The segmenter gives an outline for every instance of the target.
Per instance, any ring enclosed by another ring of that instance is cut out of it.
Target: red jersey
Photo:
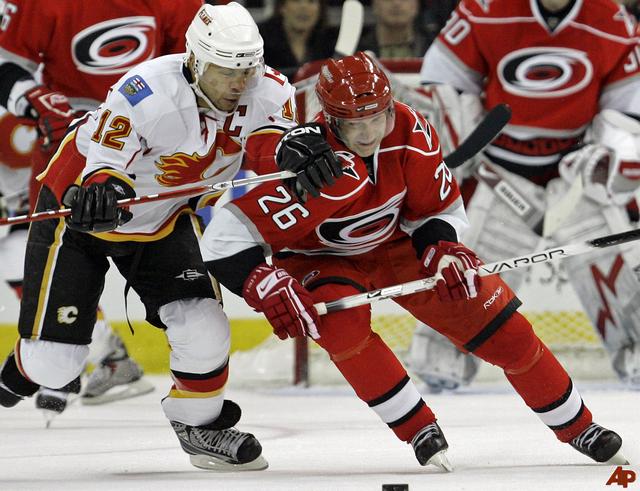
[[[206,261],[232,254],[237,248],[252,247],[251,242],[269,247],[274,251],[291,251],[308,255],[321,254],[352,255],[367,253],[383,243],[406,237],[430,219],[437,217],[450,222],[459,233],[468,225],[457,184],[443,160],[436,132],[424,118],[406,105],[395,102],[395,125],[393,131],[384,138],[368,164],[348,149],[328,130],[327,140],[342,163],[344,174],[334,185],[323,188],[319,198],[311,198],[304,204],[299,203],[281,183],[266,183],[228,204],[214,218],[213,227],[217,232],[210,234],[215,243],[205,239],[201,245]]]
[[[425,56],[420,78],[424,81],[448,83],[461,90],[484,95],[484,106],[489,109],[500,103],[510,104],[513,116],[503,135],[486,149],[490,157],[522,165],[541,166],[557,163],[560,155],[575,144],[595,115],[606,107],[624,112],[640,114],[640,54],[635,21],[624,9],[612,0],[577,0],[568,13],[555,26],[553,21],[547,23],[535,0],[462,0],[449,21]]]
[[[70,98],[88,98],[94,100],[93,105],[104,99],[110,86],[135,65],[160,55],[185,52],[185,33],[202,0],[140,0],[132,2],[125,0],[111,0],[107,2],[98,2],[87,0],[58,0],[47,2],[32,0],[14,0],[5,6],[0,27],[0,57],[19,65],[34,74],[39,65],[43,63],[42,82],[53,90],[62,92]]]

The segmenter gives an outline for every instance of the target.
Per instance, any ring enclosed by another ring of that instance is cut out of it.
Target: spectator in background
[[[630,13],[635,16],[636,19],[640,19],[640,7],[638,3],[638,0],[618,0],[618,4],[619,3],[623,4]]]
[[[277,0],[275,12],[273,16],[258,26],[264,40],[264,53],[265,63],[281,72],[288,77],[292,77],[300,66],[306,62],[330,57],[333,53],[337,35],[337,29],[326,27],[326,0]]]
[[[423,2],[422,13],[423,19],[422,21],[426,31],[435,38],[441,29],[443,28],[452,12],[460,1],[458,0],[422,0]]]
[[[373,0],[372,5],[375,20],[374,24],[365,28],[360,41],[358,49],[371,51],[379,58],[401,58],[422,57],[431,43],[437,35],[441,26],[434,21],[430,21],[431,30],[425,29],[420,21],[421,0]]]

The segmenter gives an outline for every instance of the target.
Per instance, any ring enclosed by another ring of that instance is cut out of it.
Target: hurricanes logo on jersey
[[[316,228],[316,232],[320,241],[324,244],[335,249],[357,253],[365,252],[388,238],[396,230],[401,204],[407,191],[403,191],[380,206],[354,216],[328,219]]]
[[[101,75],[123,73],[142,62],[155,57],[154,40],[156,28],[155,18],[151,16],[136,16],[113,19],[95,24],[81,31],[72,38],[71,47],[71,53],[77,69],[82,72]]]
[[[214,177],[224,171],[233,163],[228,160],[219,168],[208,171],[214,163],[219,152],[221,156],[228,156],[241,153],[242,149],[240,144],[220,130],[216,137],[215,143],[205,155],[201,155],[196,152],[189,154],[182,152],[160,157],[156,165],[162,173],[154,176],[159,184],[170,187],[199,182]]]
[[[588,86],[593,77],[593,66],[586,53],[575,49],[551,47],[530,47],[511,52],[498,63],[497,72],[502,85],[506,91],[522,97],[535,98],[563,97],[577,92]]]

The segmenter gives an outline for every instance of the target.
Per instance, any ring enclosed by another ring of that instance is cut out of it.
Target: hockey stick
[[[295,177],[296,174],[290,171],[279,172],[221,182],[213,184],[192,187],[185,189],[124,199],[117,201],[118,206],[128,206],[180,197],[193,196],[215,191],[224,191],[228,189],[238,187],[256,184],[274,180]],[[71,214],[71,209],[58,209],[17,216],[0,219],[0,226],[7,225],[13,225],[64,217]]]
[[[542,231],[542,237],[550,237],[564,222],[573,211],[579,202],[583,194],[583,189],[582,180],[579,175],[574,181],[569,189],[559,201],[547,207],[544,217]]]
[[[481,277],[522,268],[526,268],[536,264],[545,263],[557,259],[561,259],[599,249],[619,245],[640,239],[640,228],[581,242],[553,248],[538,252],[482,265],[477,272]],[[322,302],[315,304],[315,308],[320,315],[328,313],[373,303],[385,299],[398,297],[433,289],[437,281],[438,277],[430,277],[346,297],[326,303]]]
[[[351,55],[355,53],[360,37],[364,21],[364,10],[362,4],[357,0],[345,0],[342,7],[340,26],[338,36],[334,50],[333,58],[339,58]]]
[[[495,139],[509,121],[511,117],[511,110],[509,106],[505,104],[499,104],[492,109],[462,143],[444,159],[447,165],[450,169],[458,167],[481,151],[485,147]]]

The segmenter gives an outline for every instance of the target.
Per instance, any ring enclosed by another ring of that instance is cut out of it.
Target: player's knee
[[[210,298],[194,298],[172,302],[159,308],[159,316],[163,323],[167,326],[166,333],[171,349],[170,361],[172,370],[191,373],[206,373],[216,369],[226,362],[230,348],[230,332],[228,320],[218,301]]]
[[[427,384],[432,392],[439,392],[444,389],[452,390],[461,385],[468,385],[476,375],[479,367],[479,361],[476,357],[462,352],[446,337],[425,324],[418,323],[412,339],[407,360],[412,372]]]
[[[21,339],[19,345],[19,358],[22,370],[27,377],[34,382],[45,387],[55,389],[63,387],[76,378],[82,373],[89,351],[88,346],[54,342],[50,341]]]
[[[540,347],[540,341],[535,334],[531,325],[520,313],[515,312],[494,334],[477,349],[473,353],[480,358],[507,371],[518,370],[531,363],[538,352]]]
[[[334,354],[342,353],[350,350],[359,343],[368,338],[371,332],[371,308],[367,305],[336,312],[323,316],[319,330],[320,337],[316,342],[329,353]],[[362,293],[352,286],[339,284],[326,284],[311,291],[315,301],[329,301],[355,294]]]

